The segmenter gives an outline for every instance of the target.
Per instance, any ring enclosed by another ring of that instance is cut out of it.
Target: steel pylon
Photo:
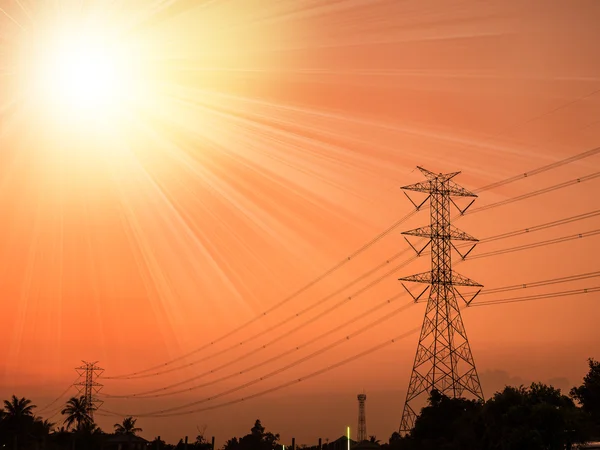
[[[96,395],[101,389],[103,385],[95,381],[105,370],[96,365],[98,361],[90,362],[82,361],[83,365],[76,368],[77,373],[82,380],[74,384],[78,389],[80,396],[85,398],[86,409],[89,416],[93,421],[94,411],[98,409],[104,402],[96,397]]]
[[[461,397],[468,393],[478,399],[484,398],[475,364],[459,309],[458,296],[468,305],[478,293],[467,301],[456,286],[469,286],[482,287],[481,284],[452,271],[452,248],[464,259],[476,245],[477,239],[451,225],[451,205],[455,206],[462,215],[471,205],[477,196],[451,180],[461,172],[445,174],[437,174],[418,167],[427,180],[401,188],[405,190],[427,193],[427,198],[418,205],[405,193],[418,210],[429,200],[430,206],[430,225],[404,232],[404,235],[428,238],[428,242],[419,251],[405,238],[418,255],[430,246],[431,258],[431,270],[427,272],[400,278],[401,281],[425,283],[430,284],[416,297],[404,286],[416,302],[429,290],[426,309],[408,389],[400,426],[400,434],[407,434],[412,430],[417,415],[415,411],[417,402],[434,389],[450,397]],[[463,255],[453,244],[453,240],[471,241],[473,245]],[[463,210],[452,200],[453,196],[474,198]]]

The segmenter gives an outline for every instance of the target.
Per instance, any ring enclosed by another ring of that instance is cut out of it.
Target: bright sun
[[[139,87],[135,76],[134,55],[128,54],[124,45],[102,30],[94,30],[78,28],[67,31],[63,29],[58,32],[49,32],[47,36],[38,36],[28,63],[28,81],[26,90],[31,101],[56,116],[90,120],[102,120],[115,117],[130,103]]]

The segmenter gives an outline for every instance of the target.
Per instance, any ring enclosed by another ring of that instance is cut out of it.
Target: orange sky
[[[597,57],[600,11],[598,2],[395,0],[287,1],[157,2],[155,11],[142,1],[126,0],[106,13],[151,49],[146,76],[154,87],[144,104],[125,112],[129,118],[106,128],[83,129],[22,107],[12,63],[17,41],[47,15],[32,2],[0,0],[0,74],[6,81],[0,89],[0,287],[3,297],[0,318],[0,396],[29,396],[41,407],[58,396],[75,378],[80,360],[99,361],[107,377],[140,370],[180,356],[247,322],[329,269],[412,210],[398,187],[422,180],[417,164],[437,172],[463,171],[456,181],[471,190],[600,146],[600,61]],[[247,328],[188,359],[211,358],[178,371],[134,381],[105,380],[104,393],[118,395],[161,388],[230,362],[228,367],[196,383],[241,371],[285,351],[290,354],[252,371],[182,395],[143,400],[105,399],[108,411],[144,413],[199,400],[241,385],[322,348],[408,303],[407,296],[303,348],[305,342],[363,314],[403,290],[396,278],[428,269],[427,256],[400,269],[357,297],[352,294],[409,258],[409,252],[345,290],[340,289],[408,247],[399,232],[428,224],[428,211],[422,211],[315,286]],[[397,343],[314,378],[239,405],[173,418],[139,418],[145,436],[173,440],[202,426],[221,443],[226,438],[247,433],[258,416],[269,430],[312,444],[318,437],[335,439],[356,422],[356,393],[366,390],[368,432],[384,440],[398,427],[418,335],[412,334]],[[486,397],[503,386],[541,380],[569,390],[586,372],[586,357],[600,358],[599,293],[469,309],[463,315]],[[459,263],[456,271],[491,288],[597,271],[598,236]],[[463,217],[456,225],[480,239],[597,210],[599,179]],[[202,406],[243,397],[297,379],[421,325],[425,305],[419,304],[318,356],[255,385]],[[600,167],[599,155],[481,193],[475,208],[593,173]],[[597,217],[526,235],[479,245],[473,255],[598,229]],[[593,279],[486,296],[484,300],[599,286]],[[239,357],[280,336],[272,345],[246,360]],[[100,425],[108,431],[119,417],[98,417]],[[222,355],[214,353],[241,341],[245,344]],[[328,309],[350,295],[353,299],[325,314]],[[314,304],[314,308],[294,319],[296,313]],[[244,342],[263,330],[263,337]]]

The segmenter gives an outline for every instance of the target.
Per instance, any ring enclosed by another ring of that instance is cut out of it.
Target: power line
[[[492,256],[509,253],[550,245],[593,236],[600,234],[600,229],[590,231],[566,236],[558,238],[545,240],[519,246],[487,252],[468,257],[468,260],[477,259]]]
[[[409,251],[408,248],[397,253],[385,261],[374,268],[369,270],[337,290],[320,299],[316,302],[278,322],[278,323],[245,339],[222,350],[217,351],[204,357],[183,365],[149,374],[144,374],[128,377],[128,379],[146,378],[164,374],[183,369],[214,358],[223,355],[275,330],[287,325],[289,321],[294,320],[299,317],[330,300],[350,287],[367,278],[379,270]],[[413,261],[417,257],[413,257],[396,266],[387,272],[351,294],[345,299],[331,307],[319,316],[322,316],[329,313],[375,286],[386,279],[391,274]],[[261,346],[260,350],[272,344],[311,323],[314,319],[311,318],[306,322],[278,337]],[[204,372],[208,374],[215,371]]]
[[[179,386],[204,376],[215,372],[220,369],[238,362],[240,359],[244,359],[255,354],[257,350],[261,350],[265,347],[260,347],[253,352],[245,355],[241,358],[230,362],[214,370],[213,369],[191,379],[176,383],[162,388],[131,395],[106,395],[106,397],[117,398],[152,398],[168,396],[190,391],[209,386],[243,374],[255,369],[271,363],[302,349],[356,322],[361,320],[370,315],[389,305],[405,295],[405,291],[387,299],[365,312],[359,314],[353,318],[346,321],[336,327],[325,332],[301,344],[283,352],[262,362],[253,365],[229,375],[195,386],[174,391],[158,394],[155,393]]]
[[[524,289],[531,289],[544,286],[584,280],[599,277],[600,275],[600,270],[595,272],[592,272],[564,277],[559,277],[546,280],[512,285],[490,289],[484,291],[479,294],[479,296],[494,294],[498,293]]]
[[[594,217],[600,215],[600,210],[597,210],[589,212],[565,218],[534,226],[501,234],[483,239],[479,243],[487,243],[502,239],[503,239],[529,233],[567,224]]]
[[[303,377],[277,386],[243,398],[195,410],[176,413],[167,410],[157,413],[138,414],[138,416],[164,417],[187,414],[215,409],[242,402],[289,386],[331,370],[392,343],[409,334],[416,332],[420,328],[415,328],[408,333],[395,338],[352,357]],[[600,287],[588,288],[511,298],[473,303],[469,306],[482,306],[495,304],[520,302],[590,293],[600,291]],[[492,289],[491,292],[499,292],[527,287],[536,287],[562,282],[581,280],[600,275],[599,271],[552,279]],[[412,305],[412,302],[403,306],[394,312],[395,314]],[[200,402],[204,402],[218,398],[216,395]],[[249,386],[246,384],[233,389],[238,390]],[[325,352],[329,348],[325,348],[317,351],[319,354]],[[395,296],[387,300],[386,304],[399,296]],[[102,409],[102,411],[112,414],[119,414]],[[303,346],[313,343],[315,339],[304,344]],[[296,365],[304,361],[301,360],[291,364]],[[348,336],[360,334],[360,330]],[[218,394],[219,397],[229,392]],[[248,367],[244,372],[253,369]],[[384,321],[385,317],[376,321]],[[286,369],[278,369],[277,373]],[[373,327],[370,323],[366,328]],[[378,309],[384,304],[380,305],[374,309]],[[331,346],[335,346],[337,342],[334,342]],[[260,377],[260,381],[267,377]],[[188,404],[180,407],[192,406]]]
[[[600,146],[592,149],[547,165],[522,174],[489,184],[481,188],[474,190],[475,194],[483,191],[497,188],[513,182],[521,180],[562,166],[579,160],[593,156],[600,153]]]
[[[237,373],[225,376],[204,384],[180,390],[154,395],[150,395],[152,394],[170,389],[184,384],[194,379],[200,378],[200,376],[193,377],[192,379],[170,385],[165,387],[128,396],[113,396],[116,397],[123,397],[127,398],[136,397],[140,398],[157,397],[172,395],[183,392],[187,392],[193,390],[220,382],[234,377],[247,372],[247,371],[255,369],[280,358],[288,352],[277,356],[268,360],[245,369]],[[533,229],[534,230],[545,228],[549,226],[557,226],[557,224],[569,223],[575,220],[580,220],[591,216],[591,213],[586,213],[581,215],[555,221],[548,224],[544,224],[526,229],[525,230]],[[504,238],[513,236],[517,233],[524,231],[519,229],[517,232],[513,232],[505,233],[498,236]],[[338,330],[335,329],[320,336],[319,338],[331,333]],[[328,349],[327,347],[317,351],[319,354]],[[232,364],[232,362],[226,363],[226,367]],[[489,240],[494,240],[496,237],[490,237]],[[511,251],[516,248],[508,249],[506,250]],[[214,370],[206,373],[214,373]],[[260,382],[265,377],[261,377]],[[531,245],[527,245],[526,247],[531,247]],[[318,339],[318,338],[311,341],[313,342]],[[279,371],[275,371],[275,373],[279,373]],[[165,413],[169,411],[161,411]],[[553,242],[557,240],[550,240]],[[294,363],[297,364],[302,361]],[[385,278],[388,275],[384,275]],[[228,390],[227,393],[231,393]]]
[[[79,379],[79,377],[73,381],[61,394],[49,403],[47,404],[43,407],[39,409],[38,409],[37,413],[39,414],[48,409],[52,406],[67,394]]]
[[[415,214],[418,211],[414,210],[394,223],[365,244],[322,274],[273,306],[248,321],[226,333],[214,340],[190,352],[161,364],[150,367],[146,369],[131,373],[103,378],[107,379],[123,379],[140,378],[157,374],[144,375],[153,370],[159,369],[179,361],[213,346],[217,343],[239,332],[295,298],[325,278],[338,270],[386,236]],[[569,163],[592,156],[600,152],[599,147],[564,159],[520,175],[508,178],[482,187],[473,192],[481,192],[511,183],[527,177],[533,176]],[[600,172],[582,178],[520,196],[481,207],[470,211],[469,214],[493,208],[555,190],[597,177]],[[167,371],[163,371],[156,374],[167,373]],[[178,368],[188,367],[188,364]]]
[[[323,374],[387,347],[419,331],[420,327],[415,328],[394,337],[361,352],[339,361],[326,367],[310,373],[306,375],[250,395],[218,404],[186,411],[161,414],[152,414],[152,417],[168,417],[184,415],[208,411],[234,405],[275,392],[294,385]],[[541,294],[539,298],[555,298],[563,296],[575,295],[596,292],[600,291],[600,286],[578,290],[558,292],[547,294]],[[535,300],[532,296],[528,296],[497,301],[471,303],[470,307],[496,304],[502,301],[505,303],[510,303]],[[96,414],[104,416],[122,416],[125,414],[103,409]],[[462,306],[461,310],[467,307]],[[137,416],[146,416],[142,414]]]
[[[190,352],[161,364],[139,371],[121,375],[103,378],[110,379],[124,379],[137,377],[137,376],[166,366],[182,360],[201,351],[206,349],[246,328],[255,322],[289,302],[328,276],[332,274],[344,266],[349,262],[368,249],[403,223],[417,212],[413,211],[394,223],[386,229],[325,272],[314,279],[281,301],[257,315],[248,321],[204,345]]]
[[[147,416],[158,417],[163,414],[167,414],[177,410],[204,403],[224,396],[261,382],[290,369],[298,365],[324,353],[346,342],[355,337],[373,329],[373,327],[387,321],[414,305],[414,301],[405,304],[388,314],[374,320],[355,331],[305,356],[282,367],[271,371],[262,376],[245,383],[226,390],[200,400],[177,406],[144,414],[126,414],[129,415],[139,417]]]
[[[595,217],[600,215],[600,210],[598,210],[576,215],[528,227],[491,236],[482,239],[476,244],[480,245],[525,234],[530,234],[539,231],[564,225]],[[472,247],[472,244],[467,243],[465,244],[459,244],[455,246],[458,248]],[[430,250],[425,250],[418,254],[421,256],[430,254]],[[467,259],[467,256],[470,252],[470,250],[464,255],[463,259]],[[475,258],[475,256],[468,258],[469,260]]]
[[[384,342],[324,368],[310,373],[302,377],[293,380],[248,396],[219,404],[194,410],[167,414],[155,414],[151,417],[166,417],[196,413],[215,409],[239,403],[271,393],[312,378],[349,363],[399,341],[419,331],[420,327],[416,327],[410,330]],[[103,411],[111,415],[123,415],[123,414],[103,409]]]
[[[166,390],[186,384],[217,372],[222,369],[235,364],[242,360],[255,355],[280,340],[313,323],[314,318],[310,318],[298,326],[245,354],[210,370],[205,371],[188,379],[159,388],[133,394],[119,395],[104,394],[105,397],[116,398],[145,398],[159,392],[164,392],[155,396],[164,396],[187,391],[189,388],[180,391],[164,393]],[[600,214],[599,210],[565,218],[546,223],[485,238],[479,242],[484,243],[516,236],[522,234],[529,233],[574,222],[596,216]],[[337,309],[379,282],[384,280],[387,276],[416,259],[415,255],[413,257],[399,265],[373,282],[350,295],[321,313],[319,319]],[[165,373],[194,365],[236,349],[240,345],[234,344],[221,352],[213,354],[184,366],[180,366],[161,372]],[[364,274],[355,281],[365,278],[397,258],[407,251],[401,251],[370,271]],[[347,285],[317,302],[322,303],[348,287]],[[291,316],[287,320],[293,320],[296,316]],[[281,325],[287,325],[287,321],[282,321]],[[241,343],[251,341],[254,337]],[[482,295],[492,291],[485,291]],[[206,386],[213,383],[201,385]]]
[[[469,307],[484,306],[498,304],[513,303],[537,300],[542,299],[547,299],[568,296],[592,293],[595,292],[600,292],[600,286],[595,287],[585,288],[572,290],[531,295],[528,296],[516,297],[494,300],[472,303]]]
[[[499,206],[501,206],[518,201],[526,199],[542,194],[574,185],[600,177],[600,172],[596,172],[585,176],[574,179],[548,187],[511,198],[476,208],[465,213],[464,215],[469,215]]]

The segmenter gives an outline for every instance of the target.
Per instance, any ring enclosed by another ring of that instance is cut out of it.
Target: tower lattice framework
[[[444,174],[436,174],[425,169],[417,167],[425,175],[426,181],[402,187],[405,190],[427,193],[427,197],[419,206],[405,194],[418,210],[429,200],[430,206],[430,225],[404,232],[404,235],[428,238],[428,242],[419,251],[404,237],[419,256],[429,245],[431,249],[431,271],[400,278],[401,281],[425,283],[430,284],[417,296],[412,295],[416,303],[429,289],[429,295],[400,425],[400,432],[406,434],[413,428],[416,417],[417,402],[421,400],[423,394],[427,395],[434,389],[450,397],[461,397],[468,393],[478,399],[484,398],[475,364],[461,315],[457,298],[459,297],[468,305],[481,290],[477,291],[468,301],[458,290],[457,286],[467,286],[482,287],[480,284],[453,271],[451,258],[453,249],[464,259],[474,248],[478,240],[451,225],[451,208],[452,204],[462,215],[472,205],[477,196],[452,181],[460,172]],[[469,241],[474,244],[463,255],[454,244],[454,240]],[[465,209],[460,209],[453,197],[473,197]]]
[[[102,388],[104,386],[95,380],[105,371],[96,365],[98,361],[90,362],[82,361],[83,365],[76,368],[76,370],[81,380],[74,384],[78,389],[80,397],[84,397],[87,411],[91,419],[93,418],[94,411],[98,409],[104,402],[95,396]]]
[[[366,416],[365,405],[366,400],[367,396],[363,393],[358,395],[357,397],[359,404],[358,422],[357,433],[357,442],[361,442],[367,440]]]

